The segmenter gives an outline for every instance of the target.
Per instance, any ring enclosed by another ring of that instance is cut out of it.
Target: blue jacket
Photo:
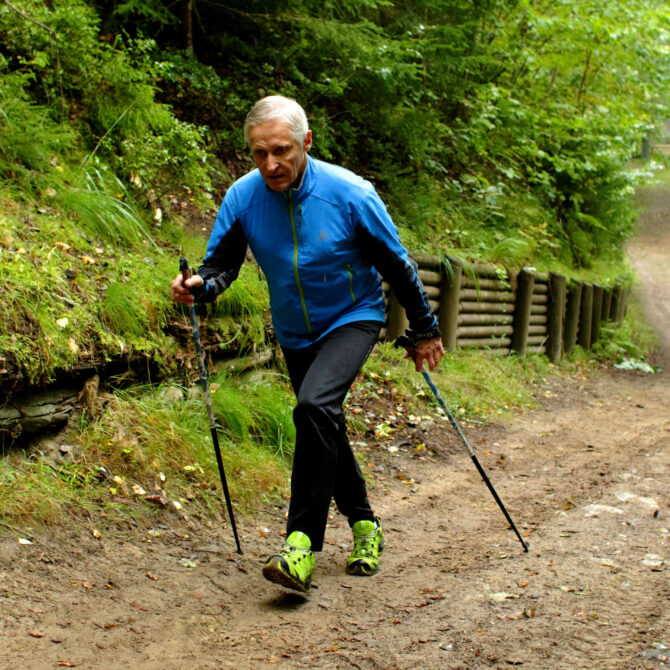
[[[415,270],[382,201],[371,184],[345,169],[309,157],[300,187],[286,192],[271,191],[265,184],[258,170],[254,170],[235,182],[226,193],[214,225],[203,264],[198,271],[205,281],[205,289],[195,298],[200,302],[210,301],[227,288],[237,276],[248,245],[266,277],[269,289],[272,318],[278,341],[284,347],[301,348],[309,345],[337,327],[354,321],[369,320],[385,322],[384,300],[379,274],[389,282],[407,313],[411,328],[419,332],[436,331],[436,322]]]

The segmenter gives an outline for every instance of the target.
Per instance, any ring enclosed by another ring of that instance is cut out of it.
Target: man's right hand
[[[170,297],[172,301],[189,305],[194,303],[194,297],[191,291],[191,289],[204,284],[203,278],[199,275],[194,275],[183,281],[183,277],[180,272],[172,282],[170,292]]]

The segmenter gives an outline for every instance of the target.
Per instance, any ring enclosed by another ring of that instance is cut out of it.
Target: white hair
[[[307,118],[304,109],[294,100],[280,95],[266,96],[255,103],[246,118],[244,125],[244,135],[245,141],[249,146],[249,132],[251,128],[271,120],[280,120],[289,124],[292,137],[302,146],[309,130]]]

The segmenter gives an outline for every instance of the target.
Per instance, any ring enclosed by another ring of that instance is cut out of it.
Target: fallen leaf
[[[147,572],[146,575],[148,578],[154,581],[158,581],[158,577],[149,572]]]
[[[496,601],[503,601],[507,599],[518,599],[520,596],[516,594],[504,592],[497,592],[489,594],[489,599]]]
[[[92,257],[87,255],[82,255],[82,260],[85,265],[88,264],[96,264],[96,260]]]
[[[36,632],[28,632],[28,636],[29,635],[36,638],[40,638],[44,637],[44,634]]]
[[[101,533],[98,529],[94,528],[91,531],[92,536],[97,539],[101,538],[102,534]]]
[[[164,506],[168,504],[168,500],[166,497],[159,495],[150,495],[143,498],[147,501],[155,503],[160,504]]]

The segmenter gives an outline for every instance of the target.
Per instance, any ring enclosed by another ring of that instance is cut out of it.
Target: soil
[[[143,535],[106,531],[98,538],[62,527],[23,545],[8,533],[0,541],[0,667],[30,669],[61,667],[166,669],[209,668],[457,669],[503,669],[515,666],[544,670],[581,668],[611,670],[670,668],[670,582],[668,575],[670,440],[670,226],[670,192],[650,189],[644,196],[647,207],[630,254],[641,281],[637,289],[662,343],[652,363],[662,367],[656,375],[605,367],[567,378],[553,378],[538,390],[538,407],[503,422],[484,425],[465,422],[464,429],[479,459],[530,549],[526,554],[449,424],[436,417],[418,420],[416,425],[386,441],[363,447],[375,510],[382,518],[388,545],[378,575],[370,578],[350,577],[343,570],[351,536],[344,520],[334,511],[309,597],[304,597],[264,581],[260,569],[264,558],[282,545],[283,511],[269,506],[253,518],[238,518],[244,554],[237,556],[228,524],[213,529],[177,518]]]

